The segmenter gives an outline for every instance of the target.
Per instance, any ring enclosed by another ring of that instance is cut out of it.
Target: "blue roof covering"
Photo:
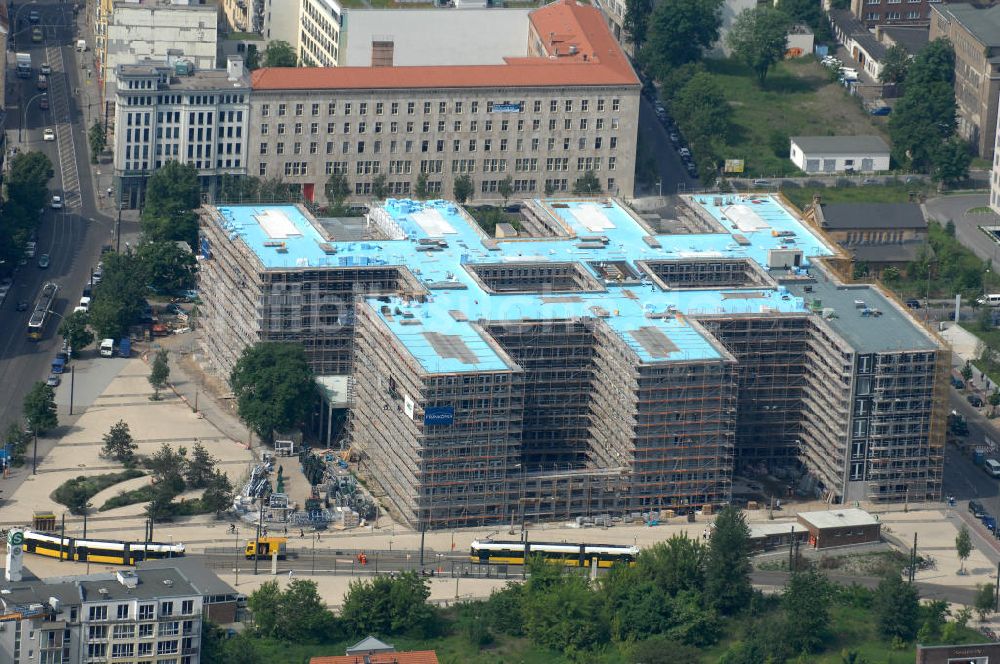
[[[605,284],[607,291],[499,294],[487,292],[465,268],[466,264],[516,262],[575,262],[604,283],[587,261],[626,261],[641,274],[635,261],[698,258],[748,258],[765,267],[769,249],[802,248],[807,271],[810,257],[833,255],[829,247],[773,197],[722,196],[693,196],[692,205],[720,222],[728,232],[655,236],[658,248],[644,240],[650,231],[615,201],[533,201],[534,205],[562,224],[571,237],[490,240],[466,212],[453,202],[390,199],[371,212],[400,239],[360,242],[329,240],[294,206],[234,206],[218,208],[231,239],[242,238],[267,268],[384,265],[406,265],[424,284],[435,284],[426,302],[407,302],[396,296],[387,304],[372,297],[367,302],[427,372],[445,373],[510,369],[508,358],[480,332],[476,320],[551,320],[595,315],[595,306],[606,310],[605,321],[644,362],[721,359],[720,347],[687,318],[692,315],[742,312],[808,312],[803,298],[783,288],[661,290],[645,277],[641,285]],[[657,329],[668,342],[650,350],[639,339]],[[580,237],[605,236],[608,242],[595,248],[582,248]],[[448,246],[426,252],[427,241],[444,240]],[[648,315],[669,311],[681,314],[662,318]]]

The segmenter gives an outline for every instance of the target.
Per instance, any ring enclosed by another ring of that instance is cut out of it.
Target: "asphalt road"
[[[652,104],[645,96],[641,96],[639,119],[639,139],[655,157],[660,180],[659,187],[654,182],[651,191],[646,191],[646,195],[670,195],[690,190],[700,190],[699,180],[689,176],[679,155],[670,141],[666,129],[658,119]]]
[[[31,259],[14,274],[14,285],[0,309],[0,426],[21,420],[21,406],[24,396],[34,382],[46,378],[51,360],[61,343],[56,332],[61,316],[71,312],[78,302],[82,289],[99,257],[100,248],[112,230],[112,220],[96,213],[88,160],[86,132],[80,108],[74,92],[79,86],[80,65],[73,47],[76,37],[71,3],[39,1],[29,5],[18,3],[11,12],[16,52],[31,52],[35,75],[29,79],[18,78],[9,70],[7,97],[7,146],[18,146],[19,123],[24,119],[23,138],[18,149],[43,151],[52,161],[55,173],[50,185],[51,191],[62,195],[68,204],[61,212],[46,208],[39,230],[37,254],[49,253],[51,266],[43,270]],[[28,342],[26,335],[28,312],[16,312],[18,300],[35,301],[44,281],[56,281],[61,290],[41,342]],[[49,91],[50,108],[42,111],[36,98],[38,66],[47,61],[53,69]],[[42,44],[30,42],[29,6],[41,12],[45,40]],[[42,141],[43,130],[49,127],[56,130],[58,141]]]

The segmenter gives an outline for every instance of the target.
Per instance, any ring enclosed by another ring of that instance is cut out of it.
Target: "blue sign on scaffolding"
[[[428,426],[449,426],[453,424],[454,414],[454,407],[450,406],[443,407],[429,407],[424,410],[424,424]]]

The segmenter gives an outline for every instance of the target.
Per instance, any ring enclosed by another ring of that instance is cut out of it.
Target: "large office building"
[[[86,664],[96,662],[155,662],[159,664],[200,664],[203,594],[178,568],[163,568],[13,582],[0,582],[0,661],[12,664]]]
[[[254,165],[248,174],[264,178],[278,177],[300,189],[305,200],[326,203],[324,185],[334,172],[347,175],[354,197],[367,200],[380,194],[406,196],[415,194],[420,180],[429,196],[451,196],[455,179],[466,174],[474,181],[473,199],[499,200],[508,176],[516,196],[571,191],[579,178],[593,172],[603,192],[631,197],[633,189],[640,83],[626,56],[612,37],[598,9],[568,0],[562,0],[529,13],[523,50],[498,59],[496,64],[463,64],[460,52],[452,65],[394,66],[390,51],[385,66],[266,68],[253,72],[249,148]]]
[[[830,502],[935,500],[941,493],[948,354],[933,335],[877,286],[846,284],[836,276],[849,268],[849,260],[834,243],[804,224],[777,197],[697,196],[685,198],[676,212],[703,232],[662,234],[615,200],[531,199],[520,212],[518,232],[485,233],[461,207],[446,201],[389,200],[372,210],[361,228],[313,218],[298,207],[226,206],[204,210],[201,281],[205,354],[225,374],[245,346],[264,339],[301,342],[318,375],[347,377],[349,444],[364,458],[363,468],[393,511],[413,526],[433,528],[646,512],[729,502],[733,472],[804,466],[808,491]]]
[[[230,56],[226,70],[198,70],[182,59],[171,63],[150,61],[118,67],[118,83],[115,98],[115,132],[113,139],[115,189],[123,208],[142,207],[148,176],[169,161],[192,164],[197,168],[203,191],[210,197],[215,193],[220,179],[226,175],[245,175],[247,171],[247,126],[250,90],[242,59]]]

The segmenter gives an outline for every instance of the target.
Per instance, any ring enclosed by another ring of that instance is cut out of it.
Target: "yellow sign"
[[[725,159],[724,172],[729,173],[744,173],[744,160],[740,159]]]

